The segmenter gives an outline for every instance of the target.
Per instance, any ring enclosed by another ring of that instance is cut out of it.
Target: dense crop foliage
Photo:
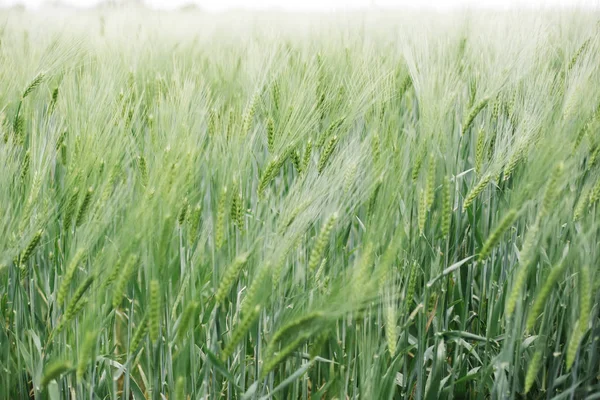
[[[439,398],[597,398],[600,388],[600,214],[600,44],[598,16],[589,12],[427,15],[382,14],[323,16],[262,14],[207,16],[194,11],[163,14],[101,11],[74,14],[2,12],[0,43],[0,398],[228,398],[434,399]]]

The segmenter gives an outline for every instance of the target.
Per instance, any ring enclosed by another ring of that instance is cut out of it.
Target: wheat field
[[[600,399],[600,57],[600,14],[589,10],[436,13],[384,12],[337,14],[231,13],[208,15],[196,10],[159,13],[145,10],[104,8],[99,10],[30,12],[16,9],[0,11],[0,399],[40,399]]]

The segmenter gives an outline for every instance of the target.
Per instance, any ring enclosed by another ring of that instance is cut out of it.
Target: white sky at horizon
[[[292,11],[327,11],[361,9],[367,9],[371,7],[394,8],[416,8],[439,9],[474,8],[490,8],[499,9],[522,8],[567,7],[578,7],[582,6],[598,8],[600,0],[136,0],[151,8],[160,9],[172,9],[191,4],[195,4],[207,11],[222,11],[230,9],[248,9],[252,10],[271,9],[280,9]],[[0,0],[0,8],[20,4],[32,9],[36,9],[49,4],[58,3],[78,7],[93,7],[107,0]],[[132,0],[117,0],[117,2],[127,2]]]

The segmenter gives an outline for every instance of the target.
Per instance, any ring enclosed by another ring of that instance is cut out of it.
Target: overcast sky
[[[187,4],[195,4],[207,10],[218,11],[234,8],[259,9],[276,8],[290,10],[317,10],[322,11],[367,8],[371,6],[388,7],[409,7],[442,9],[468,7],[500,8],[560,6],[591,6],[598,7],[600,0],[140,0],[149,7],[162,9],[177,8]],[[0,0],[0,6],[10,6],[16,4],[23,4],[31,8],[38,8],[45,4],[58,2],[75,6],[86,7],[93,6],[106,0]]]

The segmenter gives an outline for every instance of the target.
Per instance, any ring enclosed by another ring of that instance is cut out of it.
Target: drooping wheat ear
[[[258,98],[256,93],[252,95],[249,103],[245,109],[242,121],[242,136],[246,136],[249,132],[252,126]]]
[[[238,276],[241,270],[246,263],[248,258],[249,253],[244,253],[239,255],[226,270],[223,276],[220,280],[219,286],[215,292],[215,304],[219,305],[223,302],[230,291],[232,287],[234,282]]]
[[[412,171],[412,178],[413,182],[416,181],[419,176],[420,171],[427,151],[426,146],[422,144],[420,149],[415,160]]]
[[[443,184],[442,217],[441,227],[442,229],[442,233],[444,237],[448,237],[450,229],[451,220],[452,214],[451,200],[450,187],[450,182],[448,177],[445,177]]]
[[[76,220],[76,227],[80,226],[83,222],[87,214],[89,207],[92,195],[93,195],[93,189],[91,186],[87,191],[78,212]]]
[[[489,256],[491,252],[498,243],[508,228],[510,228],[516,219],[518,215],[517,211],[514,209],[510,209],[498,225],[490,235],[482,247],[478,258],[480,262],[484,261]]]
[[[317,169],[319,174],[321,174],[325,168],[329,159],[335,148],[338,141],[338,139],[337,135],[334,135],[329,141],[325,147],[322,153],[318,163],[318,167]]]
[[[273,105],[276,111],[280,109],[281,101],[281,99],[280,86],[278,80],[273,81],[272,91],[272,95]]]
[[[245,221],[244,200],[243,198],[241,189],[234,194],[235,195],[233,196],[237,198],[236,205],[236,226],[237,224],[239,230],[243,233],[244,231]]]
[[[588,38],[579,48],[575,54],[574,54],[569,63],[567,68],[567,72],[569,72],[573,69],[577,62],[587,49],[591,41],[591,38]]]
[[[52,380],[58,380],[62,375],[71,371],[73,367],[71,362],[67,360],[57,360],[50,363],[44,368],[43,376],[40,382],[40,387],[45,388]]]
[[[242,340],[250,329],[255,320],[257,319],[260,313],[261,305],[256,305],[248,312],[244,314],[239,324],[235,328],[232,333],[231,337],[225,348],[221,351],[221,360],[226,361],[230,357],[237,346]]]
[[[403,81],[401,82],[398,93],[398,96],[401,97],[410,89],[413,83],[412,78],[410,74],[407,74]]]
[[[500,95],[497,95],[495,98],[492,108],[492,114],[491,116],[493,121],[495,121],[498,119],[500,111],[501,102]]]
[[[381,153],[381,147],[380,138],[379,136],[376,132],[372,137],[372,149],[373,159],[374,163],[378,163]]]
[[[385,331],[387,344],[390,357],[394,357],[396,352],[398,336],[396,306],[394,302],[390,302],[386,309],[386,324]]]
[[[308,171],[308,168],[310,164],[312,153],[312,147],[313,147],[311,138],[309,139],[306,145],[306,148],[304,154],[302,165],[302,171],[304,172]]]
[[[6,117],[4,113],[5,112],[0,111],[0,128],[1,128],[4,126]],[[9,138],[9,131],[8,129],[4,131],[3,139],[4,143],[7,143]],[[1,129],[0,130],[1,132]]]
[[[573,220],[575,221],[579,220],[585,211],[587,207],[590,196],[591,191],[591,187],[588,187],[583,189],[581,193],[578,201],[575,206],[573,216]]]
[[[188,223],[190,228],[189,233],[190,240],[195,240],[198,235],[200,228],[201,220],[201,216],[202,210],[201,203],[197,203],[193,210],[189,214],[188,219]]]
[[[478,114],[480,113],[487,104],[489,100],[489,97],[485,97],[477,103],[470,111],[468,115],[467,115],[465,119],[462,127],[461,136],[469,130]]]
[[[146,160],[144,156],[139,156],[138,159],[138,166],[140,174],[142,184],[145,186],[148,182],[148,169]]]
[[[97,335],[96,331],[86,332],[85,338],[79,352],[78,357],[78,363],[76,373],[76,378],[80,383],[89,363],[90,359],[93,359],[94,351],[96,344]]]
[[[233,185],[231,206],[230,209],[230,217],[233,222],[238,228],[241,233],[244,228],[243,202],[241,191],[236,178],[234,180]]]
[[[575,360],[580,343],[583,337],[585,331],[581,329],[580,325],[581,325],[578,319],[572,331],[567,348],[566,359],[566,364],[567,370],[570,370]]]
[[[67,136],[68,131],[66,130],[65,130],[61,132],[57,139],[55,149],[57,152],[61,150],[65,145],[65,143]]]
[[[492,175],[488,173],[480,179],[480,180],[467,195],[463,203],[463,210],[466,210],[483,191],[487,186],[491,179]]]
[[[507,318],[510,318],[515,310],[516,304],[526,283],[528,271],[528,265],[521,265],[518,267],[517,274],[514,281],[512,289],[506,303],[505,313]]]
[[[573,150],[573,154],[577,150],[583,140],[584,137],[588,135],[595,122],[600,118],[600,103],[599,103],[593,113],[588,117],[586,121],[578,132],[574,143]]]
[[[281,229],[280,232],[284,232],[295,220],[298,215],[302,212],[306,210],[311,203],[311,201],[310,200],[306,200],[301,203],[293,209],[292,210],[287,216],[287,217],[281,225]]]
[[[113,289],[113,295],[112,302],[113,308],[117,308],[120,304],[127,286],[130,277],[134,272],[138,262],[138,257],[132,253],[128,258],[123,267],[116,283]]]
[[[112,194],[115,184],[118,180],[120,176],[119,168],[115,166],[111,171],[106,182],[105,181],[104,189],[100,197],[99,204],[104,205],[108,200]]]
[[[525,382],[524,393],[527,394],[532,387],[539,372],[539,370],[542,365],[541,361],[544,353],[542,349],[538,349],[534,354],[529,364],[526,375]]]
[[[207,136],[212,137],[214,136],[216,132],[217,120],[217,112],[215,109],[211,109],[209,112],[207,126]]]
[[[536,321],[538,317],[542,312],[544,307],[545,307],[547,298],[552,292],[552,290],[557,282],[569,266],[566,262],[561,262],[560,264],[552,268],[543,285],[536,296],[533,304],[529,311],[526,323],[526,330],[530,332],[533,330]]]
[[[188,212],[189,204],[187,197],[185,198],[184,198],[180,209],[179,212],[177,220],[180,227],[182,227],[186,220],[187,212]]]
[[[592,278],[589,266],[583,264],[580,268],[579,285],[580,296],[579,301],[579,326],[582,332],[582,336],[587,331],[590,319],[592,300]]]
[[[42,83],[45,76],[44,72],[40,72],[29,84],[25,89],[21,97],[23,99],[24,99],[30,94]]]
[[[176,343],[180,343],[184,338],[193,320],[197,315],[197,311],[199,307],[199,303],[193,300],[185,309],[178,324],[176,338]]]
[[[326,249],[326,247],[329,241],[329,237],[332,230],[338,217],[337,211],[328,218],[328,219],[322,227],[320,232],[316,238],[314,246],[310,254],[309,261],[309,271],[313,274],[320,263]]]
[[[520,264],[523,265],[527,265],[532,263],[536,254],[535,253],[538,236],[539,228],[539,224],[536,220],[529,230],[526,235],[524,240],[523,245],[519,254]]]
[[[297,170],[298,174],[302,174],[302,162],[298,150],[295,149],[290,152],[290,158],[295,169]]]
[[[149,288],[149,332],[150,338],[153,343],[156,343],[159,337],[160,331],[160,309],[161,303],[160,290],[160,286],[158,280],[154,279],[150,281]]]
[[[24,156],[21,166],[20,181],[22,185],[26,182],[27,177],[29,173],[31,160],[30,153],[28,149]]]
[[[470,79],[469,82],[469,96],[468,107],[472,107],[475,101],[475,99],[477,92],[477,80],[475,79]]]
[[[426,191],[427,189],[426,200],[427,210],[431,210],[431,208],[434,202],[435,197],[436,165],[436,160],[434,154],[430,155],[428,175],[427,174]]]
[[[118,258],[116,262],[115,262],[103,283],[102,282],[101,288],[104,289],[111,285],[111,284],[117,280],[121,271],[121,260],[119,259]]]
[[[328,138],[340,127],[341,127],[344,122],[346,118],[347,117],[342,117],[332,122],[326,130],[320,136],[316,144],[316,147],[320,148],[324,145]]]
[[[82,152],[82,142],[81,135],[77,134],[75,137],[74,148],[73,154],[73,158],[76,160],[78,160]]]
[[[25,125],[25,121],[22,115],[17,115],[14,120],[13,125],[13,131],[15,143],[19,145],[23,145],[25,138],[25,131],[24,133]]]
[[[91,286],[95,279],[95,275],[90,275],[78,286],[75,292],[71,298],[67,306],[64,319],[67,321],[71,320],[74,315],[74,312],[83,296],[90,286]]]
[[[72,280],[74,276],[78,266],[85,254],[84,249],[80,248],[76,252],[67,267],[59,288],[57,296],[57,302],[59,305],[63,303],[65,299]]]
[[[177,309],[180,302],[182,301],[188,287],[190,279],[190,274],[185,274],[185,275],[181,284],[180,285],[179,290],[171,309],[171,314],[169,315],[176,315],[177,313]]]
[[[54,110],[55,106],[57,102],[59,92],[59,88],[58,86],[53,90],[52,94],[51,99],[49,106],[49,113],[52,113]]]
[[[187,400],[187,397],[185,391],[186,391],[186,387],[185,378],[181,376],[180,375],[177,379],[176,383],[175,392],[175,400]]]
[[[148,331],[148,314],[147,312],[139,323],[138,326],[131,339],[128,350],[130,354],[136,352],[141,343],[145,336]]]
[[[39,229],[34,235],[27,246],[23,251],[21,254],[20,259],[20,264],[26,264],[30,257],[33,253],[40,242],[43,233],[43,229]]]
[[[324,282],[323,273],[324,275],[326,265],[327,263],[327,259],[325,256],[321,262],[315,273],[314,279],[316,287],[322,287]]]
[[[480,174],[481,172],[485,156],[486,144],[486,134],[484,129],[480,128],[477,134],[476,152],[475,157],[475,163],[474,167],[477,174]]]
[[[584,137],[585,137],[591,127],[591,123],[592,124],[594,120],[593,118],[589,118],[583,126],[579,131],[574,142],[573,148],[573,152],[574,152],[578,149],[582,142]]]
[[[83,299],[76,303],[72,302],[68,304],[70,305],[58,324],[51,333],[48,341],[51,342],[53,338],[63,330],[68,323],[74,319],[79,313],[88,303],[88,299]]]
[[[494,154],[496,143],[497,136],[497,131],[492,131],[491,136],[490,134],[489,144],[487,147],[487,159],[490,160],[492,159]]]
[[[600,145],[596,145],[590,155],[588,159],[587,168],[588,171],[592,169],[595,165],[600,155]]]
[[[234,129],[235,117],[233,108],[230,108],[229,110],[227,123],[226,128],[226,138],[228,142],[230,141],[233,130]]]
[[[357,168],[357,164],[354,162],[350,162],[346,169],[344,176],[344,180],[343,191],[344,194],[348,193],[351,188],[353,183],[354,183],[356,176]]]
[[[427,214],[427,200],[425,191],[422,188],[419,193],[418,210],[417,209],[418,217],[418,226],[420,235],[423,235],[424,233],[425,226]]]
[[[259,303],[259,296],[264,288],[266,287],[270,280],[272,276],[271,265],[268,263],[259,268],[242,302],[240,311],[243,319],[247,314],[251,313],[253,308]]]
[[[268,150],[272,155],[274,152],[275,130],[274,122],[272,118],[269,117],[267,121],[267,138]]]
[[[279,172],[282,162],[281,157],[275,156],[267,165],[267,166],[263,172],[259,181],[258,188],[258,194],[259,198],[261,198],[266,188],[277,175]]]
[[[310,338],[313,332],[309,331],[310,332],[303,332],[297,336],[294,340],[271,357],[266,360],[261,371],[260,378],[261,380],[265,378],[276,366],[284,360],[300,346]]]
[[[595,184],[592,188],[589,195],[589,203],[590,207],[592,205],[599,200],[600,200],[600,179],[599,177],[597,181]]]
[[[525,145],[521,145],[516,149],[514,150],[508,162],[505,167],[503,172],[504,176],[504,180],[507,181],[512,175],[519,163],[523,158],[525,154]]]
[[[564,165],[561,161],[556,167],[553,172],[549,182],[546,188],[545,194],[542,202],[542,206],[540,210],[538,215],[538,219],[541,220],[548,215],[548,213],[556,207],[556,203],[557,199],[559,182],[560,177],[564,169]]]
[[[515,123],[515,108],[517,96],[517,92],[516,90],[512,90],[512,95],[508,101],[504,104],[504,110],[511,123],[514,125]]]
[[[67,306],[66,310],[59,323],[51,333],[49,338],[49,342],[58,334],[62,331],[67,324],[74,319],[77,314],[84,308],[88,301],[87,299],[82,299],[83,294],[89,287],[93,281],[93,277],[89,277],[88,279],[81,284]]]
[[[226,212],[227,194],[227,187],[223,187],[218,203],[217,208],[217,212],[215,225],[215,243],[216,249],[220,249],[224,243],[225,239],[225,232],[226,228],[225,223]]]
[[[70,229],[72,220],[73,220],[79,196],[79,188],[75,187],[68,202],[67,203],[64,212],[63,228],[68,231]]]
[[[419,273],[419,268],[417,263],[413,262],[412,266],[410,269],[407,286],[406,292],[405,305],[405,314],[407,314],[410,310],[415,292],[416,288],[417,281]]]

